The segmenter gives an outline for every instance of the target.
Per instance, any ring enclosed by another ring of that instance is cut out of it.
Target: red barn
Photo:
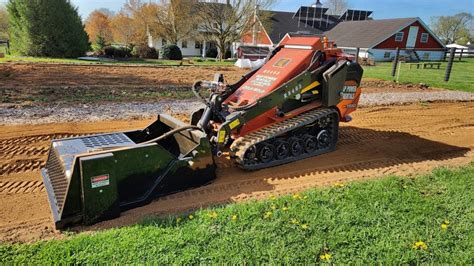
[[[340,48],[342,48],[348,52],[355,51],[357,47],[361,49],[359,57],[370,57],[377,61],[391,61],[395,55],[397,47],[401,49],[401,56],[413,60],[441,60],[444,56],[445,46],[420,18],[401,18],[399,19],[390,19],[361,21],[341,22],[325,34],[330,40],[334,40]]]

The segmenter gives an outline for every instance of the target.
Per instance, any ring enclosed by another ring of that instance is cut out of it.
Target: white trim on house
[[[404,38],[404,32],[400,31],[396,33],[395,34],[395,42],[403,42]]]
[[[420,43],[428,43],[430,34],[425,32],[426,33],[422,33],[420,37]],[[423,37],[427,36],[426,37],[426,38]]]
[[[416,46],[418,37],[419,29],[419,27],[417,26],[410,26],[407,38],[406,45],[407,48],[413,48]]]

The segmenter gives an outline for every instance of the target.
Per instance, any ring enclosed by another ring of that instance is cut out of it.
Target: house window
[[[162,39],[162,46],[168,45],[167,44],[167,40],[166,39]]]
[[[386,59],[390,58],[391,54],[391,52],[385,52],[384,55],[384,59]]]
[[[427,52],[423,54],[423,60],[429,60],[430,56],[430,53]]]
[[[188,44],[186,40],[183,40],[181,43],[181,47],[183,48],[187,48],[188,46]]]
[[[421,43],[426,43],[428,42],[429,34],[427,33],[422,33],[421,36]]]
[[[195,49],[201,49],[202,47],[202,43],[198,41],[195,41]]]
[[[401,42],[403,41],[404,33],[402,32],[398,32],[395,36],[395,41],[397,42]]]

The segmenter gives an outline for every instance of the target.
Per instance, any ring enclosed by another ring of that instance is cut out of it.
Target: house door
[[[419,27],[417,26],[411,26],[409,30],[409,32],[407,42],[407,48],[414,48],[416,43],[418,33],[419,29]]]

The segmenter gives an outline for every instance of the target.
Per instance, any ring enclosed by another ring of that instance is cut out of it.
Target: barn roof
[[[336,41],[337,45],[341,47],[348,47],[371,48],[383,41],[402,29],[419,20],[418,18],[400,18],[398,19],[366,20],[367,21],[351,21],[341,22],[332,29],[324,34],[331,40]]]
[[[271,40],[274,44],[278,44],[281,40],[287,33],[304,31],[313,34],[322,35],[323,31],[319,29],[306,24],[301,21],[298,24],[298,18],[294,18],[294,12],[274,11],[260,11],[267,14],[264,15],[269,17],[269,25],[265,28]]]

